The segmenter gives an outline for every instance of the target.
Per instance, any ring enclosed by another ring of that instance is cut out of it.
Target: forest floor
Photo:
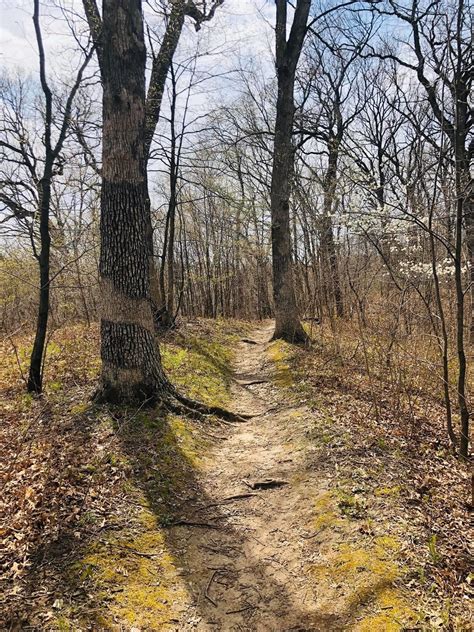
[[[424,419],[408,431],[399,420],[383,414],[382,395],[376,420],[365,380],[347,367],[336,369],[319,347],[307,350],[271,341],[272,323],[199,322],[170,335],[163,346],[163,362],[175,382],[193,396],[253,416],[246,423],[227,424],[211,419],[205,425],[158,411],[123,411],[90,405],[88,397],[97,372],[95,329],[82,346],[77,343],[84,331],[78,327],[61,334],[52,349],[51,368],[56,377],[41,401],[22,395],[21,379],[12,385],[16,359],[22,366],[24,351],[16,345],[1,380],[7,396],[2,434],[2,453],[10,456],[5,468],[5,581],[3,630],[109,630],[322,631],[471,630],[472,620],[469,607],[473,578],[469,575],[468,468],[450,455],[440,424],[423,431]]]

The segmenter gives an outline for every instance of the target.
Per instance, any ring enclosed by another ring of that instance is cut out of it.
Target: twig
[[[171,523],[167,526],[171,527],[178,526],[186,526],[204,528],[214,529],[218,530],[220,527],[214,524],[203,522],[197,522],[185,520],[178,520]]]
[[[311,539],[315,537],[321,533],[321,531],[319,530],[311,534],[302,534],[300,537],[304,539]]]
[[[266,379],[257,379],[259,380],[245,381],[236,380],[238,385],[242,386],[246,386],[262,384],[268,384],[270,380]]]
[[[220,569],[215,569],[209,580],[206,588],[204,594],[207,599],[216,607],[217,607],[217,603],[211,598],[209,594],[209,590],[214,579]]]
[[[207,508],[217,506],[221,504],[235,500],[239,500],[248,498],[258,496],[258,494],[250,493],[251,492],[247,493],[244,493],[238,494],[224,498],[216,502],[207,505],[203,505],[202,508]]]
[[[226,612],[227,615],[240,613],[250,609],[255,609],[258,607],[257,606],[250,604],[247,605],[239,609],[227,611]]]

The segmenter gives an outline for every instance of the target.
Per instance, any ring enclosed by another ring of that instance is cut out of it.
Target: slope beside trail
[[[220,437],[202,464],[199,490],[188,506],[188,521],[196,523],[174,527],[173,547],[180,555],[184,575],[190,588],[192,603],[176,614],[175,629],[280,631],[313,630],[397,630],[413,614],[396,585],[399,573],[396,557],[397,541],[381,532],[364,536],[363,521],[346,518],[341,512],[327,469],[310,458],[313,422],[310,411],[291,397],[291,375],[279,353],[278,343],[269,343],[273,324],[267,322],[240,342],[235,354],[232,410],[254,415],[250,421],[230,427],[229,434]]]

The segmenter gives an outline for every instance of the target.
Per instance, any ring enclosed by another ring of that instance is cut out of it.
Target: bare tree
[[[65,107],[55,106],[55,98],[47,76],[47,63],[40,18],[40,0],[34,0],[33,20],[38,51],[40,84],[43,97],[43,132],[41,142],[43,154],[37,156],[37,149],[28,139],[20,112],[16,115],[16,126],[6,128],[6,138],[0,140],[0,146],[12,153],[17,161],[24,166],[32,182],[39,220],[39,250],[36,254],[39,268],[39,301],[34,342],[31,355],[27,387],[30,392],[41,393],[43,386],[43,370],[46,339],[50,306],[50,267],[51,245],[50,224],[51,190],[54,177],[62,173],[62,164],[61,153],[70,127],[73,102],[82,80],[85,69],[92,55],[92,47],[85,51],[83,60],[65,100]],[[24,212],[10,196],[3,194],[2,200],[18,219]],[[28,191],[28,185],[24,183],[19,185],[24,191]]]
[[[287,0],[276,0],[276,24],[275,37],[278,90],[276,113],[271,193],[272,234],[273,286],[275,317],[276,322],[273,338],[281,338],[290,342],[305,342],[308,337],[299,320],[294,285],[291,258],[290,218],[290,187],[294,164],[294,150],[292,144],[292,139],[294,116],[294,89],[296,69],[305,38],[307,21],[311,4],[310,0],[298,0],[289,36],[287,37]]]

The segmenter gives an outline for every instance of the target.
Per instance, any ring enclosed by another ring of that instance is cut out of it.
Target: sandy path
[[[176,629],[281,631],[286,630],[318,630],[341,629],[332,615],[324,616],[316,606],[316,583],[308,571],[315,549],[315,542],[309,537],[315,497],[325,491],[324,482],[319,480],[316,472],[309,473],[305,464],[305,450],[299,445],[307,411],[283,400],[282,392],[272,381],[272,366],[265,352],[272,330],[272,323],[266,323],[249,338],[257,344],[241,341],[236,354],[232,409],[256,415],[251,421],[233,427],[211,452],[204,465],[200,486],[191,508],[193,518],[220,528],[177,528],[175,550],[182,551],[188,584],[193,587],[193,600],[196,606],[183,612]],[[253,490],[248,486],[266,479],[273,479],[286,482],[277,488]]]

